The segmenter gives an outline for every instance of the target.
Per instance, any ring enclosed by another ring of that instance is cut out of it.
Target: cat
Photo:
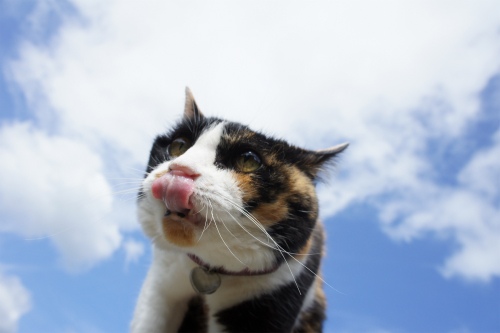
[[[138,217],[144,231],[153,242],[153,261],[140,293],[131,325],[131,333],[184,332],[322,332],[326,303],[320,276],[320,265],[323,254],[324,234],[323,227],[318,218],[318,203],[315,188],[319,173],[347,147],[348,143],[319,151],[306,150],[254,131],[241,124],[203,115],[188,87],[183,118],[166,134],[157,136],[152,147],[146,172],[138,198]]]

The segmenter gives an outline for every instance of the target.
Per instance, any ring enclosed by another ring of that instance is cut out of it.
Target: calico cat
[[[254,131],[241,124],[202,115],[190,91],[187,87],[184,117],[170,132],[155,138],[138,202],[138,216],[144,231],[153,241],[153,262],[140,293],[131,327],[133,333],[183,332],[321,332],[325,313],[325,298],[319,273],[323,250],[324,234],[322,225],[318,220],[318,202],[315,190],[315,184],[320,171],[347,147],[347,143],[319,151],[309,151]]]

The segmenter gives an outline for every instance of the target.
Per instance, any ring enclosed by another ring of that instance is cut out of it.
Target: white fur
[[[234,179],[231,171],[218,169],[214,164],[217,146],[223,133],[224,123],[220,123],[204,132],[188,151],[175,159],[159,164],[143,182],[144,199],[140,200],[138,214],[146,234],[153,239],[154,254],[153,263],[141,291],[132,324],[132,332],[173,332],[177,330],[186,311],[188,302],[195,294],[189,282],[189,271],[197,265],[187,257],[187,253],[195,254],[211,266],[224,266],[225,270],[240,271],[247,267],[254,271],[270,268],[274,261],[274,255],[268,246],[276,246],[267,236],[262,226],[241,214],[227,199],[240,206],[242,205],[242,194]],[[194,230],[199,243],[192,247],[180,247],[168,242],[163,235],[162,220],[166,207],[162,201],[154,198],[151,192],[151,186],[159,173],[168,170],[172,163],[188,167],[200,175],[195,181],[195,188],[193,198],[194,208],[207,218],[206,230],[199,228]],[[292,260],[289,267],[285,264],[272,274],[256,276],[221,276],[222,282],[221,286],[214,294],[206,296],[206,302],[209,308],[209,332],[219,332],[223,329],[215,320],[213,316],[217,312],[263,293],[271,291],[280,286],[293,280],[292,272],[294,276],[298,276],[303,268],[298,262]]]
[[[152,333],[161,332],[176,332],[178,329],[187,310],[187,303],[189,299],[195,295],[185,272],[189,272],[195,265],[190,259],[185,256],[180,256],[176,253],[162,250],[154,248],[153,262],[142,288],[136,307],[133,320],[131,326],[131,332],[137,333],[148,332]]]
[[[315,284],[320,282],[318,278],[319,277],[315,277],[313,282],[310,287],[304,299],[303,303],[299,312],[299,314],[305,313],[313,304],[314,301],[316,297],[316,291]],[[300,322],[300,317],[302,316],[298,315],[296,319],[294,326],[295,328]]]

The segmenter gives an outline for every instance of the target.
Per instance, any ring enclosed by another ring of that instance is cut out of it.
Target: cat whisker
[[[263,231],[266,233],[277,247],[277,248],[271,247],[279,252],[283,256],[283,252],[287,254],[291,258],[297,262],[331,288],[339,293],[344,294],[333,287],[329,284],[320,276],[315,273],[303,263],[293,256],[298,254],[291,253],[285,250],[269,235],[265,229]],[[228,199],[223,197],[225,199],[231,204],[238,210],[248,218],[262,230],[260,227],[264,228],[260,222],[250,213],[235,203]],[[290,267],[288,264],[287,260],[283,257],[285,259],[285,262],[288,266],[300,294],[300,289],[299,289]],[[248,232],[245,228],[243,228],[239,222],[237,222],[244,230]],[[262,241],[261,241],[249,233],[249,234],[262,243]],[[312,255],[311,253],[306,255]],[[234,217],[232,218],[237,221]],[[263,244],[268,245],[264,243],[263,243]]]
[[[109,180],[133,180],[142,181],[140,182],[144,181],[144,178],[132,178],[124,177],[121,177],[117,178],[106,178]]]
[[[279,251],[281,256],[283,257],[284,261],[288,268],[296,286],[300,295],[301,295],[301,292],[294,275],[288,262],[284,256],[283,251],[291,256],[288,252],[283,249],[273,240],[273,241],[277,247],[276,250]],[[227,201],[231,204],[237,209],[244,214],[250,219],[250,218],[247,213],[245,213],[243,209],[240,210],[238,206],[234,203],[228,199],[226,198]],[[254,224],[260,228],[260,227],[264,228],[263,227],[259,221],[251,219]],[[250,235],[259,241],[264,244],[266,244],[259,240],[250,233],[249,232]],[[237,222],[244,230],[248,232],[246,229],[242,227],[240,223]],[[267,231],[264,230],[265,233],[268,234]],[[232,218],[236,221],[237,221],[234,217]],[[223,197],[224,199],[224,196],[220,196]]]
[[[320,276],[315,273],[303,263],[293,256],[298,254],[291,253],[285,250],[278,244],[273,240],[273,241],[276,245],[276,246],[280,248],[278,251],[280,251],[281,255],[282,253],[283,252],[289,255],[289,257],[297,262],[301,265],[311,273],[313,274],[328,286],[332,289],[344,295],[346,295],[334,288],[329,284]],[[288,265],[287,261],[285,259],[285,261],[287,264]],[[298,285],[296,283],[297,287],[298,289]],[[252,222],[256,223],[255,221]],[[249,213],[248,213],[248,214],[252,215]]]
[[[212,219],[214,222],[214,224],[219,235],[222,241],[225,245],[229,251],[239,262],[247,267],[249,267],[249,266],[241,261],[231,250],[223,238],[221,233],[220,232],[214,217],[213,212],[213,207],[210,201],[209,200],[209,204],[211,207],[211,211]]]
[[[277,246],[277,244],[272,238],[262,224],[250,213],[244,208],[239,205],[228,198],[221,195],[221,197],[231,204],[239,211],[249,219],[267,236],[268,240],[271,239]],[[286,252],[283,248],[282,250]],[[278,250],[280,249],[275,249]]]
[[[112,195],[121,194],[129,192],[131,193],[136,192],[142,189],[142,186],[139,186],[139,187],[127,189],[126,190],[122,190],[113,192],[111,192]]]
[[[135,193],[143,187],[139,186],[128,189],[117,191],[113,191],[109,193],[95,194],[86,199],[84,203],[81,203],[79,198],[73,202],[69,201],[61,210],[67,209],[69,211],[74,204],[78,204],[79,207],[84,210],[93,207],[94,203],[98,202],[102,199],[111,196],[116,200],[115,203],[123,204],[125,202],[136,199],[144,196],[144,194],[124,199],[120,198],[119,194]],[[105,209],[101,212],[92,212],[87,222],[89,224],[97,223],[112,215],[117,209],[121,209],[114,204],[110,207]],[[69,222],[59,230],[47,234],[43,236],[31,238],[25,238],[26,241],[31,241],[47,239],[66,232],[74,228],[79,222],[77,219]],[[114,188],[123,184],[116,184],[110,187]]]
[[[145,172],[147,171],[137,169],[129,166],[125,166],[126,168],[136,171],[140,172],[142,174],[148,175],[151,173],[149,172]]]
[[[198,244],[202,237],[204,233],[207,229],[207,217],[205,214],[205,218],[204,227],[200,236],[196,244]],[[207,206],[205,204],[204,207],[197,212],[196,214],[200,213],[204,208],[205,210]]]
[[[231,204],[244,215],[255,223],[256,223],[257,227],[266,234],[268,240],[272,240],[275,244],[276,243],[265,229],[260,221],[244,208],[239,205],[231,200],[221,195],[221,197]],[[295,253],[289,252],[280,247],[282,251],[290,255],[308,256],[311,255],[321,255],[321,253],[305,254]],[[280,250],[278,248],[270,247],[276,250]],[[239,224],[233,216],[231,217]],[[262,242],[261,240],[258,241]],[[266,245],[265,243],[262,244]]]
[[[293,256],[292,256],[280,246],[278,245],[276,241],[274,241],[270,235],[269,236],[273,241],[278,248],[278,250],[288,268],[296,286],[299,293],[301,296],[301,292],[295,277],[288,262],[283,254],[283,252],[287,253],[289,256],[293,258]],[[262,226],[259,221],[253,221],[255,220],[251,219],[252,222],[259,227],[259,225]],[[264,232],[268,235],[267,231]]]
[[[242,243],[240,239],[235,236],[227,227],[225,223],[221,220],[219,219],[220,221],[224,226],[229,233],[241,243]],[[227,213],[231,215],[227,210],[226,211]]]
[[[228,210],[227,212],[239,226],[253,238],[264,245],[274,250],[280,251],[279,250],[279,249],[274,247],[271,245],[265,243],[261,240],[259,239],[255,236],[242,225],[240,223]]]

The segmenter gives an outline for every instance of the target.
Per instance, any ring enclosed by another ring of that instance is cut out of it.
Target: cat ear
[[[340,144],[330,148],[322,150],[319,150],[315,151],[316,153],[323,154],[332,154],[334,155],[339,153],[345,150],[349,145],[349,144],[347,141],[346,143]]]
[[[316,178],[318,174],[321,171],[325,169],[325,165],[332,165],[336,156],[342,152],[348,147],[349,143],[343,143],[327,149],[314,151],[307,151],[307,153],[302,155],[302,165],[306,168],[313,178]]]
[[[184,114],[184,118],[188,119],[197,118],[202,118],[203,116],[197,105],[193,95],[189,87],[186,87],[186,97]]]

